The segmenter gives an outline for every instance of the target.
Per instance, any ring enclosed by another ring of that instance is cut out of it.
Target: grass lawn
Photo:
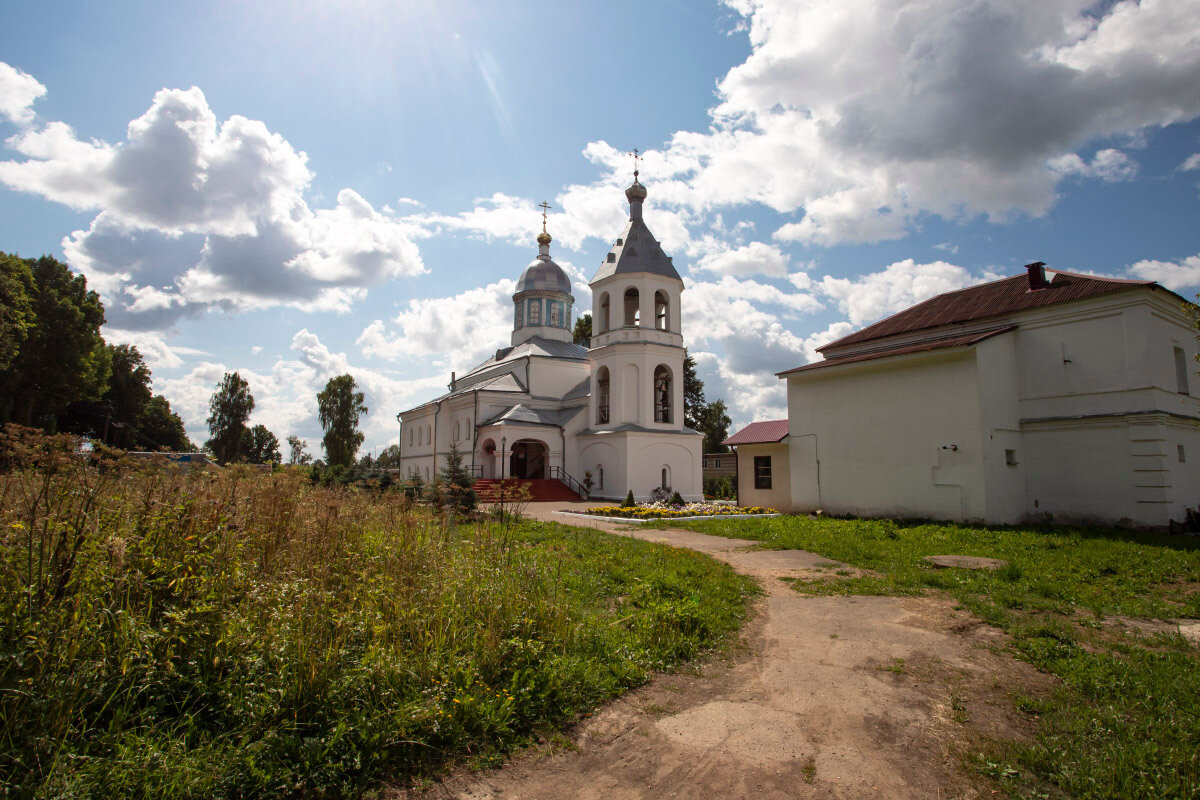
[[[1062,679],[1062,687],[1053,698],[1026,697],[1014,686],[1012,698],[1020,710],[1042,717],[1038,739],[975,765],[1000,781],[1013,797],[1129,798],[1200,798],[1200,651],[1175,632],[1140,633],[1115,621],[1200,619],[1200,540],[1104,529],[992,527],[801,517],[668,523],[709,534],[759,541],[769,548],[806,550],[877,573],[845,579],[832,570],[824,577],[792,583],[799,592],[814,594],[918,595],[931,591],[944,591],[979,617],[1011,634],[1013,654]],[[947,553],[1007,559],[1008,566],[994,571],[932,568],[922,557]]]
[[[723,643],[743,620],[754,585],[724,565],[688,551],[553,524],[464,521],[414,506],[397,493],[314,487],[299,469],[264,475],[239,469],[180,472],[148,466],[94,465],[66,453],[23,453],[27,467],[0,473],[0,791],[4,797],[356,797],[380,778],[432,774],[457,757],[490,761],[549,727],[575,718],[659,671]]]

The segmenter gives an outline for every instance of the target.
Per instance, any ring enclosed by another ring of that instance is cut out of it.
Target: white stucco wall
[[[967,520],[984,518],[986,511],[977,371],[974,350],[961,348],[803,373],[788,378],[792,503],[795,510],[823,509],[826,513]]]

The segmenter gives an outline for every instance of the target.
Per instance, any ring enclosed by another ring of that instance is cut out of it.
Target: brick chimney
[[[1045,273],[1045,263],[1039,261],[1026,265],[1028,276],[1029,291],[1035,291],[1046,288],[1048,284]]]

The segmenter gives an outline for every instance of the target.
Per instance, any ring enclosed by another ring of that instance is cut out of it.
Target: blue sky
[[[314,394],[334,375],[350,371],[368,393],[367,447],[377,449],[396,437],[395,413],[442,392],[452,369],[462,373],[508,340],[512,284],[535,253],[540,201],[551,202],[552,254],[573,274],[578,309],[591,303],[586,283],[622,226],[632,147],[645,150],[646,219],[685,275],[684,333],[711,398],[724,397],[737,424],[784,415],[784,391],[773,373],[817,358],[819,345],[939,292],[1014,273],[1034,259],[1061,269],[1154,279],[1190,297],[1200,288],[1200,0],[927,2],[849,0],[603,3],[362,2],[341,3],[26,3],[6,9],[0,46],[0,249],[28,256],[51,252],[85,274],[109,308],[106,337],[137,344],[195,440],[204,441],[208,399],[225,370],[247,375],[258,404],[253,421],[319,443]]]

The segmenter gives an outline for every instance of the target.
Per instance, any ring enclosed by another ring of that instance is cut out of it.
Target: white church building
[[[642,219],[642,206],[647,194],[635,171],[634,183],[626,191],[630,220],[592,279],[592,337],[587,348],[572,343],[574,299],[569,278],[550,256],[551,236],[544,230],[536,237],[540,253],[521,275],[514,294],[512,343],[461,377],[452,375],[449,393],[401,413],[401,471],[430,479],[445,465],[445,455],[455,446],[478,478],[560,479],[570,485],[581,485],[590,472],[593,498],[621,499],[630,491],[641,501],[657,488],[673,489],[687,499],[702,499],[701,455],[703,435],[683,425],[683,346],[680,305],[684,282]]]

